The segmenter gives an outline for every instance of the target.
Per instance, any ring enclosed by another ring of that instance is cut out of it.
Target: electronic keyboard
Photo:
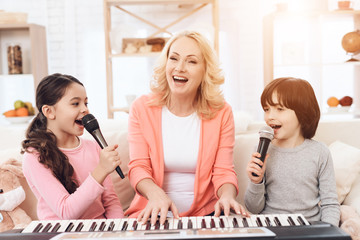
[[[221,239],[305,239],[309,240],[314,239],[338,239],[351,240],[351,237],[339,228],[322,222],[313,223],[309,223],[302,214],[274,214],[270,215],[251,215],[247,218],[240,215],[235,215],[215,217],[211,216],[195,217],[167,218],[164,225],[160,225],[158,220],[155,225],[151,225],[149,221],[143,225],[134,218],[110,219],[90,219],[68,220],[40,220],[32,221],[24,230],[14,230],[0,234],[0,239],[34,239],[38,240],[45,239],[57,239],[61,240],[70,239],[120,239],[118,238],[130,239],[212,239],[216,238]]]

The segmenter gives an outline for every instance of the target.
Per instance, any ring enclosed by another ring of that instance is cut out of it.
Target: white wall
[[[6,0],[0,0],[0,9],[17,12],[28,12],[28,22],[44,25],[47,31],[49,73],[59,72],[74,75],[85,84],[90,102],[89,103],[90,110],[97,115],[106,116],[106,95],[103,6],[102,0]],[[220,59],[226,78],[226,82],[223,87],[225,97],[235,110],[247,111],[261,119],[262,111],[258,102],[263,85],[262,74],[261,24],[263,0],[219,0],[220,10]],[[118,69],[121,78],[126,78],[126,82],[122,80],[118,85],[120,94],[116,94],[115,102],[121,105],[126,104],[124,94],[134,93],[138,95],[147,92],[152,69],[155,59],[136,59],[132,58],[119,60],[122,67]],[[196,23],[200,28],[203,21],[200,17],[208,17],[207,11],[202,11],[200,16],[191,21],[186,21],[182,24],[178,25],[178,29],[185,28]],[[172,7],[168,6],[156,9],[161,12],[161,16],[171,18],[175,11]],[[147,8],[139,8],[147,16],[156,19],[158,13],[154,14]],[[119,17],[119,21],[125,20],[126,24],[130,25],[137,22],[128,17],[124,18]],[[4,111],[12,106],[4,106],[0,105],[0,112]],[[129,69],[126,73],[124,69]]]
[[[28,12],[28,22],[44,25],[47,31],[49,74],[57,72],[73,75],[85,84],[89,100],[90,110],[95,116],[107,117],[105,58],[103,8],[103,0],[0,0],[0,9],[17,12]],[[220,30],[220,51],[219,56],[226,79],[223,89],[226,99],[234,109],[248,112],[256,119],[262,119],[263,115],[259,99],[263,88],[262,23],[263,15],[275,9],[275,4],[282,1],[274,0],[219,0]],[[153,64],[157,58],[137,58],[133,57],[117,59],[114,67],[115,77],[114,82],[115,102],[118,107],[126,105],[125,94],[132,94],[140,95],[148,92]],[[136,9],[145,18],[157,21],[159,25],[164,26],[175,16],[187,11],[186,7],[182,10],[170,5],[158,7],[140,7]],[[119,15],[113,19],[117,26],[113,31],[120,30],[131,36],[144,37],[152,30],[128,15]],[[187,28],[196,28],[211,32],[204,23],[211,21],[208,9],[204,9],[200,14],[177,25],[172,30],[176,31]],[[288,0],[291,4],[302,2],[304,7],[312,7],[325,4],[327,0],[304,0],[300,1]],[[0,112],[3,112],[13,106],[0,104]],[[34,103],[34,99],[26,99]]]

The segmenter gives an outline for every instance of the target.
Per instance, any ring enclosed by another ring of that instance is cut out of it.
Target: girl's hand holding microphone
[[[103,182],[107,175],[114,171],[116,167],[120,165],[121,164],[121,160],[119,154],[116,150],[118,147],[117,143],[116,145],[108,146],[106,147],[101,150],[99,163],[92,173],[92,175],[96,181],[97,181],[101,184]]]

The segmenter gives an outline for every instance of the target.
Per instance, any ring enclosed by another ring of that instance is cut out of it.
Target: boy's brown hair
[[[261,96],[261,104],[263,109],[267,106],[274,106],[275,104],[272,100],[273,93],[276,93],[278,98],[279,104],[287,108],[292,109],[295,113],[301,126],[301,132],[304,138],[311,139],[315,134],[320,118],[320,109],[313,89],[311,85],[307,81],[302,79],[289,77],[283,78],[278,78],[270,82],[265,88]]]

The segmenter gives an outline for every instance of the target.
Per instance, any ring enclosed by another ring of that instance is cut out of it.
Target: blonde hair
[[[212,119],[216,114],[225,104],[224,98],[221,90],[220,85],[224,83],[224,78],[214,51],[207,39],[198,32],[190,31],[183,31],[173,36],[166,44],[160,56],[154,69],[154,73],[150,88],[154,97],[152,99],[149,103],[152,106],[162,106],[168,104],[170,100],[170,94],[171,92],[166,77],[166,66],[171,46],[178,39],[184,37],[190,38],[196,41],[204,58],[205,64],[205,74],[197,92],[195,109],[199,116],[205,119]]]

